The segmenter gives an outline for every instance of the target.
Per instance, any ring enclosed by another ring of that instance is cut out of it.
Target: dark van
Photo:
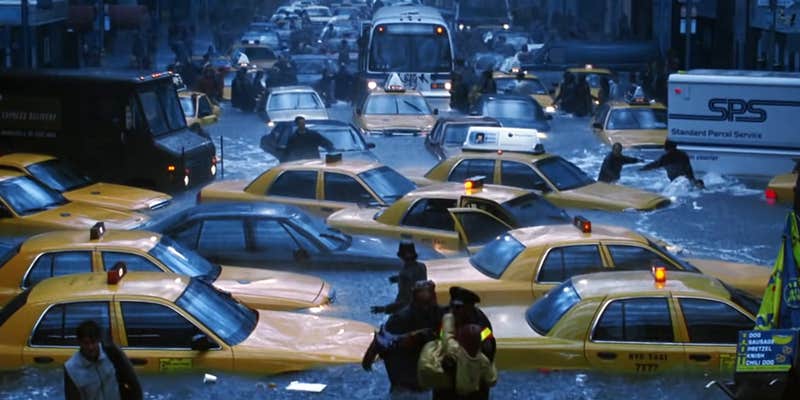
[[[168,72],[137,76],[126,74],[104,72],[43,70],[39,71],[0,71],[0,153],[21,152],[44,153],[69,160],[88,175],[98,180],[173,191],[211,180],[216,176],[216,150],[212,141],[189,130],[176,92],[173,74]]]

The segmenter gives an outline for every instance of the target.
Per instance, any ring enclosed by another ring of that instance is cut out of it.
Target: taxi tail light
[[[773,201],[777,200],[777,194],[775,190],[771,188],[767,188],[766,190],[765,188],[765,196],[766,200],[775,202]]]
[[[211,165],[216,166],[218,163],[218,159],[215,154],[211,159]]]
[[[666,267],[662,266],[653,266],[652,268],[652,272],[654,279],[656,283],[660,283],[662,284],[666,282],[667,278],[667,276]]]
[[[121,262],[117,262],[111,269],[107,271],[107,283],[111,285],[118,284],[121,280],[127,273],[127,267],[125,263]]]
[[[90,230],[90,240],[97,240],[103,237],[104,234],[106,230],[104,223],[104,222],[100,221],[93,225]]]
[[[580,216],[575,216],[573,222],[574,225],[584,233],[591,233],[592,231],[592,226],[591,221],[584,217]]]
[[[167,167],[167,171],[169,172],[173,172],[177,169],[176,168],[174,164],[169,164]]]
[[[445,31],[443,26],[439,26],[441,25],[435,27],[435,33],[438,35],[443,35]]]
[[[474,177],[467,178],[464,182],[464,187],[467,191],[480,188],[483,187],[485,181],[485,177],[483,176],[472,176]]]

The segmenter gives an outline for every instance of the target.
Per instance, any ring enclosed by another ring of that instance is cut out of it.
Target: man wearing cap
[[[411,303],[412,297],[412,287],[417,281],[427,281],[427,269],[426,265],[417,261],[418,256],[413,242],[405,240],[400,243],[397,255],[403,262],[403,267],[398,275],[393,276],[389,278],[390,283],[397,283],[398,287],[398,292],[394,302],[384,306],[375,306],[370,309],[374,313],[382,313],[391,314]]]
[[[420,393],[424,391],[418,382],[417,373],[417,365],[423,346],[436,338],[437,331],[440,325],[444,310],[436,303],[435,286],[432,281],[417,281],[412,288],[412,298],[410,303],[390,316],[379,332],[363,357],[362,366],[368,372],[378,355],[383,359],[391,385],[391,393],[415,392]]]
[[[472,291],[455,285],[449,289],[451,301],[448,313],[443,316],[440,337],[445,343],[445,355],[449,350],[459,347],[455,335],[462,328],[471,324],[478,325],[481,329],[480,335],[481,343],[481,352],[493,363],[496,351],[496,341],[493,335],[491,323],[488,318],[476,305],[480,301],[480,297]],[[433,390],[433,400],[460,399],[454,388],[447,390]],[[455,375],[455,360],[451,357],[446,356],[442,365],[446,372]],[[488,385],[482,385],[478,393],[470,397],[470,399],[489,399],[489,393]]]

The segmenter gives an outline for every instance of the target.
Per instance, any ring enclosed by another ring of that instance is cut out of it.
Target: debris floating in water
[[[206,373],[204,376],[203,382],[206,384],[212,383],[216,383],[217,381],[217,377],[214,375]]]
[[[328,385],[322,384],[308,383],[304,383],[297,381],[292,381],[286,388],[286,390],[295,391],[299,391],[319,393],[323,391]]]

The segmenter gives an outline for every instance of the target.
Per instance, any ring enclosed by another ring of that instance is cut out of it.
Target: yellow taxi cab
[[[547,200],[560,207],[596,209],[611,211],[634,210],[651,210],[668,205],[671,200],[657,194],[616,184],[595,181],[579,168],[560,156],[546,153],[537,136],[515,134],[512,128],[506,128],[509,132],[502,131],[495,133],[498,128],[484,127],[470,127],[461,153],[440,162],[429,170],[423,177],[430,181],[462,181],[469,176],[480,175],[487,177],[485,182],[540,191]],[[418,179],[419,184],[426,183]]]
[[[591,126],[595,134],[599,136],[602,141],[610,145],[618,142],[625,148],[653,148],[662,149],[667,136],[667,110],[663,104],[641,97],[634,97],[627,101],[612,101],[599,106],[592,119]]]
[[[17,296],[0,312],[0,370],[15,370],[27,366],[60,366],[79,349],[74,334],[79,324],[90,318],[100,326],[106,341],[115,343],[124,351],[138,372],[163,373],[196,370],[203,372],[220,371],[243,373],[272,374],[359,362],[372,339],[374,328],[365,323],[306,314],[250,308],[201,279],[166,273],[126,272],[121,268],[104,273],[79,274],[47,279]]]
[[[0,306],[25,289],[31,287],[48,278],[71,274],[108,271],[121,262],[132,272],[162,272],[179,274],[202,279],[252,307],[279,310],[287,310],[316,307],[313,311],[320,311],[333,299],[334,291],[328,283],[315,277],[293,273],[252,268],[244,268],[212,264],[201,256],[167,237],[149,231],[107,231],[102,223],[98,223],[89,231],[54,231],[33,236],[0,258],[4,262],[0,268]]]
[[[544,111],[551,114],[556,112],[553,97],[537,76],[529,73],[512,69],[512,72],[493,71],[493,77],[496,84],[498,93],[502,93],[528,95],[538,102]]]
[[[739,331],[753,329],[760,302],[710,277],[698,274],[657,269],[652,272],[632,271],[578,275],[562,283],[530,306],[515,306],[480,307],[493,324],[493,334],[497,343],[496,363],[498,368],[511,369],[568,370],[590,370],[616,373],[641,374],[687,373],[691,374],[730,375],[734,369]]]
[[[0,235],[23,236],[60,229],[89,229],[99,221],[105,221],[112,229],[136,229],[149,222],[150,218],[138,212],[118,210],[79,202],[72,202],[68,200],[57,191],[49,188],[23,173],[0,169]]]
[[[785,174],[777,175],[770,180],[766,189],[765,190],[765,198],[768,202],[773,203],[777,202],[787,204],[792,204],[794,201],[794,192],[797,179],[797,173],[787,173]]]
[[[193,91],[179,91],[178,96],[186,118],[187,126],[191,129],[195,129],[201,126],[207,126],[218,122],[221,112],[221,108],[212,101],[205,93]]]
[[[388,78],[384,89],[376,87],[374,82],[370,82],[369,92],[354,110],[354,123],[367,134],[374,135],[428,135],[436,121],[435,114],[439,114],[437,110],[432,111],[424,96],[417,90],[406,90],[398,74],[394,73]]]
[[[446,255],[460,254],[464,251],[475,251],[501,234],[511,229],[528,226],[563,223],[569,219],[566,213],[532,191],[499,185],[484,185],[480,178],[467,179],[464,184],[444,183],[424,187],[410,192],[385,209],[374,209],[354,207],[347,208],[330,215],[327,220],[329,226],[347,233],[377,237],[404,238],[426,246]]]
[[[450,286],[459,286],[469,289],[480,295],[485,303],[502,304],[522,301],[527,303],[542,296],[561,282],[575,275],[591,273],[633,270],[649,270],[655,265],[664,267],[668,272],[677,271],[700,273],[714,277],[755,297],[761,297],[770,278],[771,268],[757,265],[701,259],[684,260],[674,255],[662,243],[626,228],[603,225],[594,225],[587,219],[576,216],[573,224],[539,226],[513,230],[500,236],[471,257],[434,260],[426,262],[429,278],[436,282],[437,298],[442,302],[448,302]]]
[[[602,78],[611,79],[613,78],[613,74],[609,69],[603,68],[597,68],[590,64],[587,64],[583,67],[575,67],[567,68],[565,71],[574,75],[576,81],[583,79],[589,84],[591,95],[594,99],[598,98]],[[560,92],[560,84],[556,91],[556,97]],[[598,104],[598,100],[594,100],[594,104]]]
[[[326,216],[343,208],[356,205],[371,205],[386,206],[416,188],[416,184],[390,167],[372,161],[355,159],[342,159],[341,154],[327,154],[324,160],[305,160],[282,163],[266,171],[249,183],[243,180],[235,180],[215,182],[202,189],[198,195],[198,203],[233,201],[258,202],[269,202],[294,205],[305,209],[311,213],[320,216]]]
[[[128,186],[94,181],[87,177],[66,161],[44,154],[20,153],[13,153],[0,156],[0,169],[21,172],[47,187],[60,193],[68,200],[115,209],[141,211],[160,209],[170,204],[172,197],[165,193]]]

